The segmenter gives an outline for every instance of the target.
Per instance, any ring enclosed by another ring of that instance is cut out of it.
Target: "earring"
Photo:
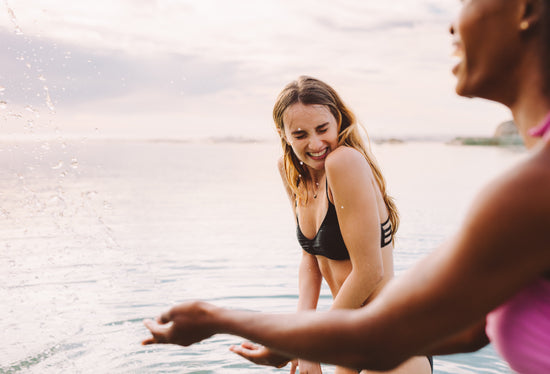
[[[520,30],[524,31],[528,29],[529,27],[529,22],[525,20],[521,22],[519,26],[520,28]]]

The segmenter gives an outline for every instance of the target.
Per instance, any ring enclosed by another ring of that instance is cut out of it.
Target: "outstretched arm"
[[[365,307],[358,310],[338,310],[322,313],[303,312],[296,314],[278,315],[229,310],[198,302],[176,306],[161,318],[162,322],[173,321],[173,325],[163,331],[152,329],[154,338],[146,342],[166,342],[188,345],[217,333],[238,335],[266,346],[285,355],[350,367],[360,367],[377,370],[388,370],[411,356],[436,353],[446,342],[484,318],[486,314],[536,278],[550,270],[550,257],[547,228],[550,224],[550,202],[546,194],[550,186],[550,178],[534,172],[533,168],[523,165],[519,169],[490,185],[475,203],[462,228],[454,238],[399,277],[390,282],[374,300]]]

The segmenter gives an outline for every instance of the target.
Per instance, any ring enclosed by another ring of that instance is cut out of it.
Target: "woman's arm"
[[[458,333],[438,343],[430,348],[430,352],[434,355],[445,355],[457,353],[473,352],[478,350],[489,344],[489,340],[485,332],[486,321],[483,317],[480,321]]]
[[[298,311],[316,310],[318,302],[323,278],[317,260],[315,256],[303,251],[299,269],[299,298],[297,308]],[[290,374],[295,373],[298,366],[300,368],[300,372],[309,373],[321,373],[321,368],[319,363],[310,362],[301,359],[299,360],[293,360],[291,363]],[[247,358],[245,354],[243,357]]]
[[[317,260],[314,256],[304,251],[303,252],[299,268],[298,285],[299,283],[299,297],[297,311],[316,310],[322,282],[322,277]]]
[[[332,309],[352,309],[359,308],[371,295],[384,277],[384,268],[380,245],[380,219],[377,204],[374,176],[364,156],[354,149],[346,147],[339,147],[328,156],[325,166],[328,183],[337,213],[340,228],[352,265],[352,270],[342,285],[332,305]]]
[[[270,347],[289,356],[330,363],[343,366],[382,370],[390,369],[411,356],[436,353],[439,345],[483,319],[487,313],[538,277],[550,270],[550,200],[547,195],[550,188],[550,176],[545,165],[543,173],[529,162],[488,186],[478,198],[457,235],[402,275],[389,283],[374,300],[365,307],[357,310],[336,310],[324,313],[305,312],[287,315],[272,315],[223,309],[199,302],[176,306],[160,318],[161,323],[174,322],[168,325],[147,323],[154,336],[144,343],[165,342],[188,345],[218,333],[238,335]]]

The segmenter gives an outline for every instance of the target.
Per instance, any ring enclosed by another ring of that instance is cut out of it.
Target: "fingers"
[[[291,363],[290,373],[288,374],[296,374],[296,370],[298,365],[297,364],[296,360],[292,360]]]
[[[154,329],[154,327],[153,325],[155,322],[149,319],[145,319],[144,321],[143,319],[143,325],[144,323],[145,327],[149,329],[151,333]],[[144,345],[157,344],[158,342],[154,335],[152,335],[154,336],[147,339],[144,339],[141,344]]]
[[[171,314],[172,310],[171,309],[163,313],[158,317],[157,318],[158,323],[163,324],[170,322],[172,320],[171,318]]]
[[[252,343],[246,342],[244,342],[240,344],[242,345],[236,345],[230,346],[230,351],[231,351],[242,356],[246,358],[257,356],[261,353],[262,353],[260,350],[261,346]]]
[[[153,337],[146,339],[142,341],[142,345],[146,345],[163,343],[167,343],[166,335],[167,337],[168,328],[161,326],[171,321],[171,310],[170,310],[156,317],[155,320],[147,319],[143,321],[144,325],[148,328],[153,335]]]
[[[154,344],[166,343],[169,341],[168,338],[171,325],[164,325],[160,324],[156,321],[149,319],[143,321],[146,328],[150,331],[153,336],[152,338],[145,339],[142,343],[143,345]]]
[[[245,342],[241,343],[241,345],[243,348],[250,349],[258,349],[262,347],[262,346],[255,344],[251,342]]]
[[[143,345],[147,345],[156,344],[158,343],[154,337],[151,337],[151,338],[143,340],[141,343]]]
[[[251,359],[255,356],[255,351],[248,348],[246,348],[241,345],[239,346],[231,346],[229,347],[230,351],[239,355],[246,359],[250,360]]]

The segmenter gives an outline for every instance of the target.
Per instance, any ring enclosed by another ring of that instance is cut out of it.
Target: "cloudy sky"
[[[54,132],[66,134],[94,134],[98,136],[173,138],[224,136],[268,138],[274,135],[270,112],[276,96],[286,83],[302,74],[318,77],[335,87],[373,136],[491,135],[496,125],[510,117],[507,110],[496,104],[457,97],[454,92],[449,25],[458,10],[459,0],[231,0],[72,0],[0,0],[0,134]]]

